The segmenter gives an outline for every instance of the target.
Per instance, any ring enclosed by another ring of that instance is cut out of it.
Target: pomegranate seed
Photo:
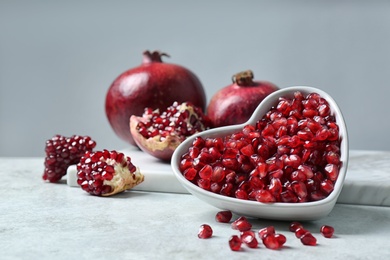
[[[206,179],[198,179],[197,184],[199,187],[205,190],[210,190],[211,188],[211,184],[210,180]]]
[[[276,198],[274,196],[270,191],[266,190],[259,190],[256,194],[256,195],[255,199],[260,202],[265,203],[269,203],[276,202]]]
[[[314,246],[318,243],[317,242],[316,238],[309,232],[305,233],[300,239],[300,240],[302,243],[302,244],[310,246]]]
[[[211,178],[213,171],[212,167],[209,165],[205,165],[199,172],[199,176],[200,178],[209,180]]]
[[[225,223],[229,223],[232,217],[232,212],[228,210],[224,211],[220,211],[216,214],[215,218],[217,222]]]
[[[236,235],[232,235],[229,240],[229,246],[232,251],[239,251],[241,248],[242,242],[240,238]]]
[[[194,168],[190,168],[186,169],[183,173],[183,174],[186,179],[191,181],[192,180],[196,177],[197,173],[196,169]]]
[[[295,236],[298,238],[300,238],[303,237],[306,233],[310,232],[309,231],[305,229],[301,226],[302,227],[297,227],[295,231]]]
[[[276,234],[269,234],[262,239],[263,243],[267,248],[275,250],[279,249],[282,247],[284,243],[280,243],[283,241],[283,238],[280,238],[280,234],[279,236]],[[285,242],[285,239],[284,240]]]
[[[295,222],[291,222],[289,228],[290,231],[293,232],[297,232],[295,231],[299,228],[303,228],[302,224],[299,222],[293,221]]]
[[[207,239],[212,237],[213,231],[210,225],[206,224],[202,224],[199,229],[198,233],[198,237],[202,239]]]
[[[268,226],[259,230],[258,234],[260,238],[260,239],[264,239],[267,235],[274,234],[275,234],[275,230],[274,226]]]
[[[258,246],[258,242],[253,231],[245,231],[241,233],[241,241],[247,245],[248,247],[253,248],[257,248]]]
[[[275,234],[275,238],[278,242],[280,247],[282,247],[285,243],[287,241],[286,237],[282,234]]]
[[[333,236],[334,232],[334,228],[330,226],[326,225],[323,225],[320,229],[320,231],[323,236],[327,238],[331,238]]]
[[[243,216],[240,217],[234,221],[233,221],[231,225],[232,229],[241,231],[241,232],[250,230],[252,228],[252,224]]]

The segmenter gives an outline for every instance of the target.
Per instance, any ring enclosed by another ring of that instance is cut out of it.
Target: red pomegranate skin
[[[205,111],[207,102],[205,92],[203,86],[197,76],[185,67],[179,65],[162,62],[161,57],[166,54],[155,51],[155,52],[144,51],[143,56],[143,61],[140,66],[130,69],[124,72],[117,77],[110,86],[106,95],[105,108],[106,115],[110,124],[117,136],[134,146],[136,145],[130,132],[129,123],[131,115],[141,116],[147,106],[156,109],[164,110],[175,101],[180,103],[188,101],[201,108]]]
[[[267,81],[257,81],[253,80],[253,73],[250,71],[244,71],[233,76],[233,83],[219,90],[211,99],[207,109],[207,114],[211,120],[214,127],[224,126],[245,123],[250,117],[254,111],[264,98],[273,92],[279,89],[275,84]]]

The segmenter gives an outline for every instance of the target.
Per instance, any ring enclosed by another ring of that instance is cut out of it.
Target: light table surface
[[[353,203],[346,204],[341,200],[328,217],[303,224],[317,237],[318,245],[313,247],[303,245],[288,229],[289,222],[257,219],[250,219],[254,230],[273,224],[278,232],[288,237],[285,246],[279,250],[266,249],[260,242],[258,249],[250,249],[244,245],[240,252],[232,252],[228,245],[229,236],[238,233],[230,228],[229,224],[218,223],[213,219],[219,210],[188,194],[139,191],[129,191],[107,198],[92,196],[78,188],[69,187],[64,180],[57,184],[45,183],[41,178],[43,171],[43,158],[0,158],[1,197],[0,202],[0,245],[1,259],[246,259],[372,259],[385,259],[390,257],[390,249],[388,245],[390,230],[390,207],[382,205],[357,204]],[[370,174],[375,178],[379,175],[390,176],[390,152],[367,152],[351,153],[361,159],[350,162],[350,168],[365,169],[363,164],[374,168]],[[214,230],[213,238],[204,240],[197,238],[198,227],[205,223],[210,224]],[[320,235],[319,229],[324,223],[335,227],[335,237],[327,239]],[[372,193],[372,189],[366,190],[362,189],[359,196]],[[372,160],[364,162],[368,155],[378,159],[377,163]],[[390,185],[386,180],[379,189]]]

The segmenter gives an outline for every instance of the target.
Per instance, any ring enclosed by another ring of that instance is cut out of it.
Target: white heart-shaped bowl
[[[223,210],[230,210],[236,214],[251,217],[280,220],[286,220],[306,221],[319,219],[328,215],[332,210],[341,191],[345,179],[349,155],[347,129],[343,116],[338,106],[334,100],[330,95],[319,89],[305,86],[295,86],[278,90],[266,97],[256,109],[251,117],[246,123],[237,125],[215,128],[201,132],[192,136],[187,139],[176,148],[171,160],[171,166],[176,177],[181,184],[193,195],[207,203]],[[179,169],[179,164],[181,160],[181,156],[186,153],[196,137],[200,136],[204,138],[209,137],[220,137],[228,135],[243,129],[244,126],[249,124],[253,125],[267,113],[271,107],[277,104],[279,97],[292,97],[295,91],[299,91],[304,94],[317,93],[327,100],[338,125],[341,141],[340,154],[342,163],[337,180],[334,185],[334,190],[325,198],[318,201],[299,203],[286,203],[282,202],[270,203],[263,203],[256,201],[238,199],[217,194],[203,189],[187,180],[182,174]]]

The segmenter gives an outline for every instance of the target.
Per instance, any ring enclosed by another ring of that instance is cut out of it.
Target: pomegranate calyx
[[[162,56],[171,57],[167,54],[159,51],[155,51],[151,52],[148,50],[147,50],[143,52],[143,63],[146,64],[154,62],[163,62],[162,60]]]
[[[251,70],[247,70],[245,71],[239,72],[232,76],[232,81],[239,86],[253,86],[254,84],[253,80],[254,76],[253,72]]]

